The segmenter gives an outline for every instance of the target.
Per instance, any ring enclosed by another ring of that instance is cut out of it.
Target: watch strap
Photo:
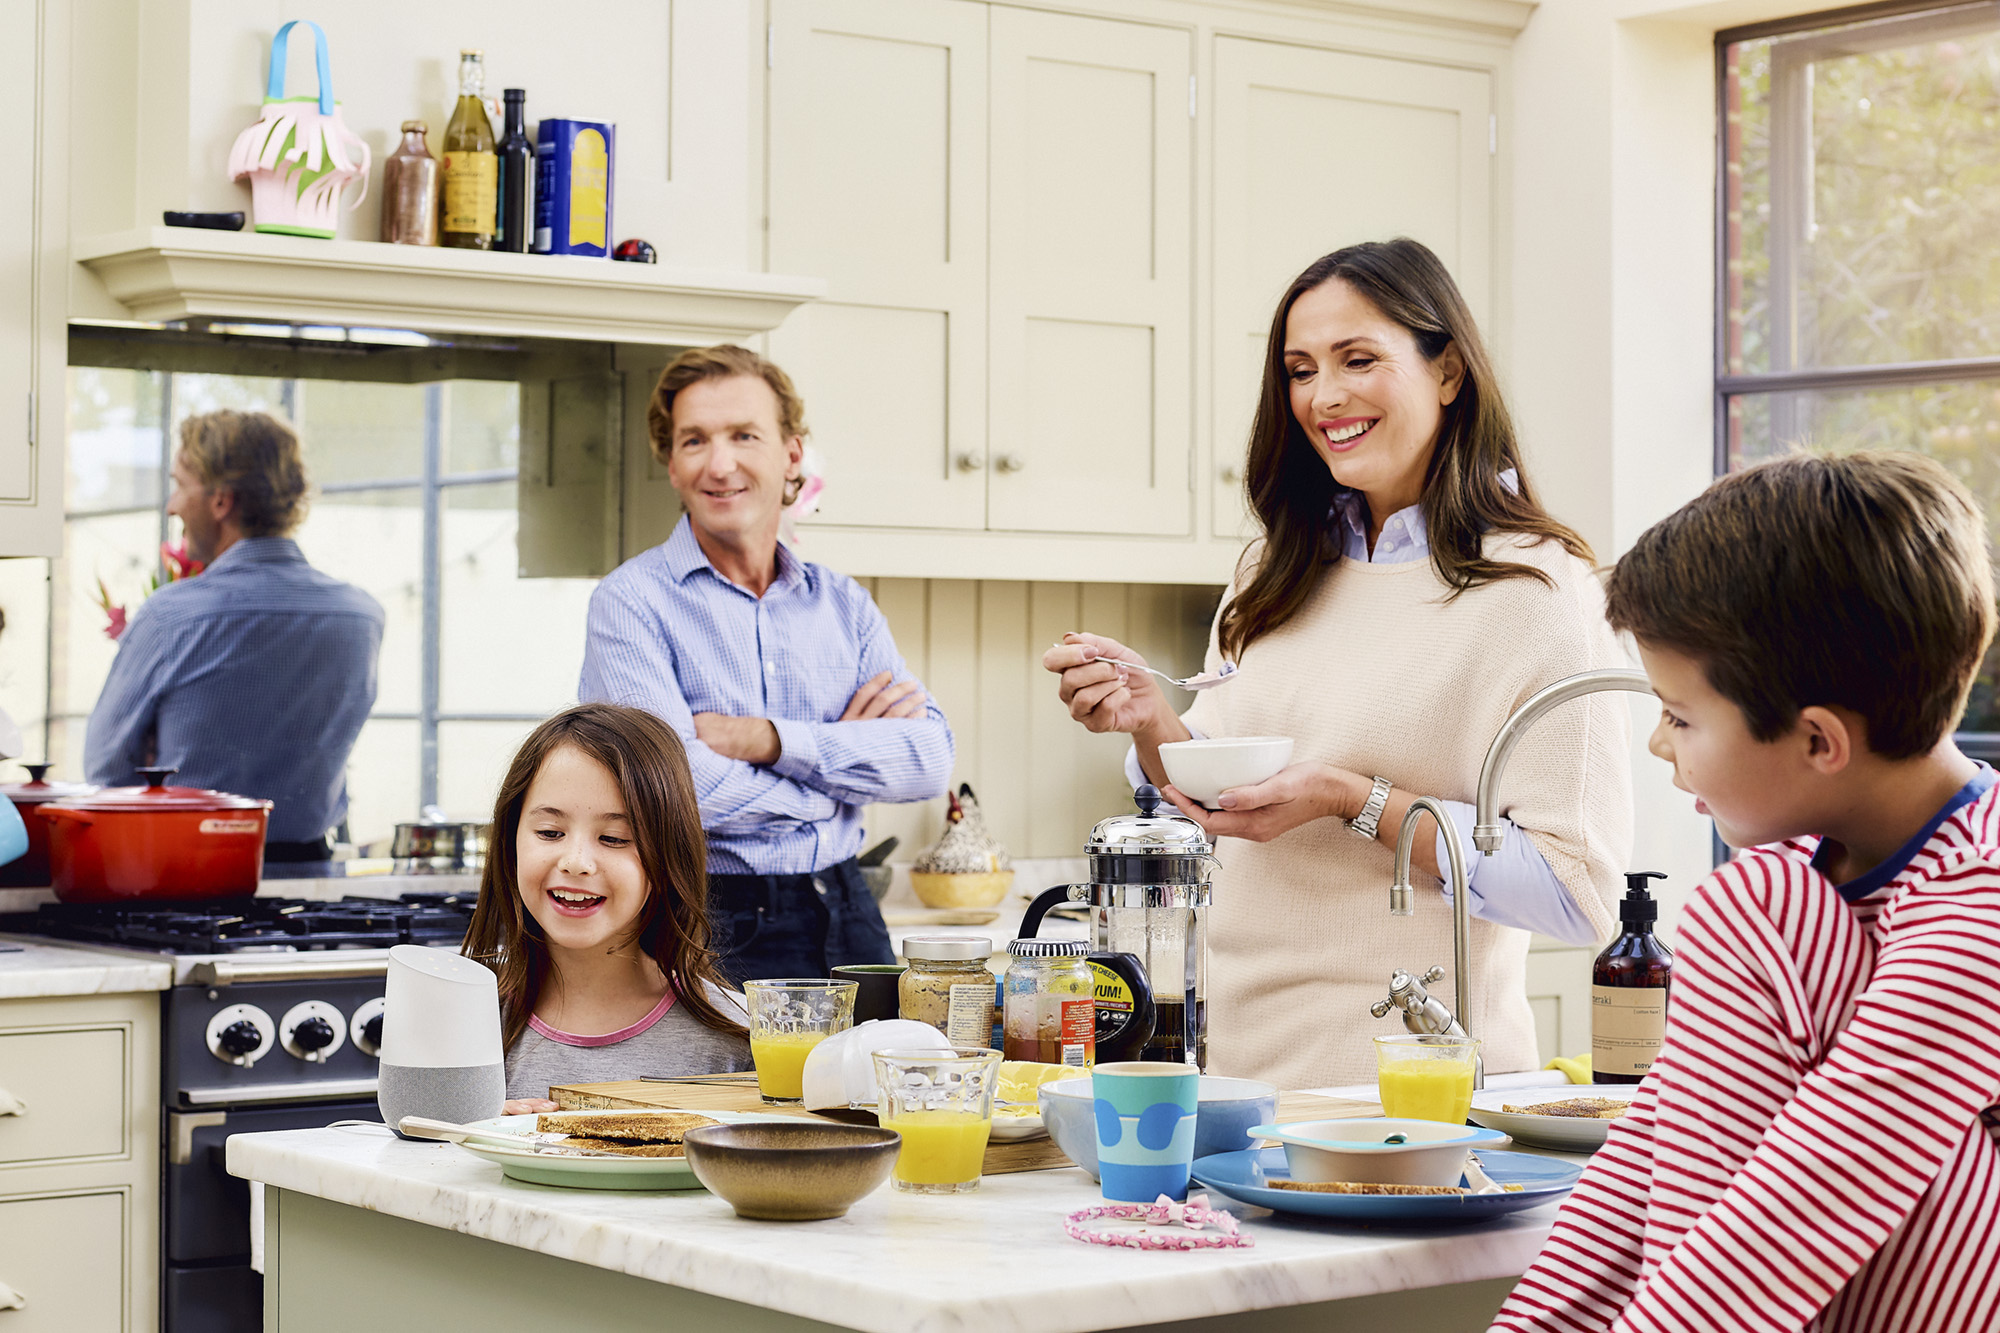
[[[1377,838],[1379,822],[1393,785],[1385,778],[1376,775],[1373,779],[1372,788],[1359,814],[1347,823],[1347,828],[1352,834],[1372,841]]]

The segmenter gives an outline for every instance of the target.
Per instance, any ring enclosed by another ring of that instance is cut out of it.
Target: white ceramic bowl
[[[1552,1088],[1492,1089],[1474,1093],[1469,1119],[1479,1125],[1506,1133],[1523,1144],[1572,1152],[1593,1152],[1605,1144],[1612,1120],[1505,1112],[1503,1106],[1529,1107],[1539,1103],[1566,1101],[1582,1097],[1630,1102],[1637,1093],[1636,1086],[1604,1085],[1569,1085]]]
[[[1250,1131],[1253,1136],[1277,1140],[1284,1148],[1291,1178],[1298,1181],[1453,1186],[1460,1184],[1467,1155],[1473,1148],[1497,1148],[1510,1141],[1507,1135],[1490,1130],[1426,1120],[1395,1118],[1365,1118],[1257,1126]]]
[[[1163,744],[1158,749],[1170,782],[1188,797],[1211,809],[1217,809],[1219,795],[1230,788],[1258,783],[1272,777],[1289,764],[1293,749],[1293,739],[1285,737],[1247,737],[1239,738],[1206,738]]]

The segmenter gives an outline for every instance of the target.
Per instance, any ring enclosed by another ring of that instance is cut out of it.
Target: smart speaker
[[[389,951],[379,1069],[378,1104],[385,1122],[393,1129],[409,1114],[464,1124],[500,1115],[505,1098],[504,1053],[495,973],[479,963],[447,950],[400,944]]]

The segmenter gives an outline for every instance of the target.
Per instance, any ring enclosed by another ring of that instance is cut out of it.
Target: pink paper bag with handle
[[[365,196],[370,154],[367,144],[345,126],[331,90],[329,48],[318,24],[304,21],[314,38],[318,89],[316,97],[284,97],[288,32],[301,21],[286,22],[274,36],[266,94],[258,121],[238,136],[230,154],[229,172],[232,179],[250,178],[255,231],[333,239],[339,202],[347,185],[358,180],[361,186],[349,207],[359,206]]]

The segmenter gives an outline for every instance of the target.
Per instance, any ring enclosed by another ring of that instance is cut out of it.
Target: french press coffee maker
[[[1049,909],[1068,901],[1090,904],[1091,938],[1095,950],[1135,955],[1144,967],[1155,1005],[1155,1030],[1140,1054],[1142,1060],[1188,1063],[1206,1069],[1206,916],[1212,892],[1207,876],[1213,862],[1212,847],[1198,824],[1173,812],[1155,787],[1141,784],[1133,795],[1139,813],[1115,816],[1096,823],[1086,844],[1091,882],[1052,887],[1035,898],[1022,921],[1021,936],[1032,939]],[[1108,998],[1100,986],[1100,1010]]]

